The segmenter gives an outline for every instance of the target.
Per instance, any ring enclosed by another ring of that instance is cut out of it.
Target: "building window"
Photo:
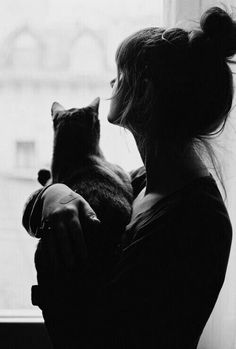
[[[105,48],[99,40],[94,36],[90,33],[84,33],[75,41],[73,46],[71,50],[71,67],[72,71],[82,75],[103,75],[105,68]]]
[[[36,153],[35,148],[35,142],[33,141],[16,141],[16,164],[17,168],[33,168],[35,164],[35,157]]]
[[[25,29],[23,29],[20,31],[12,34],[8,41],[7,49],[8,53],[6,59],[6,65],[10,68],[16,70],[37,70],[42,62],[42,45],[38,38],[32,33]]]

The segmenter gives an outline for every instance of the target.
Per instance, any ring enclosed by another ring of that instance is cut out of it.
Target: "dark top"
[[[147,211],[138,215],[134,221],[128,226],[119,257],[108,279],[103,277],[100,271],[93,266],[77,277],[77,283],[66,280],[60,282],[53,294],[56,306],[52,307],[42,301],[37,301],[43,310],[47,327],[56,347],[78,348],[78,342],[86,339],[86,345],[82,348],[139,349],[191,349],[196,348],[203,329],[211,313],[225,278],[232,237],[232,229],[228,214],[217,186],[212,176],[197,178],[182,189],[157,202]],[[31,197],[26,207],[23,219],[24,225],[31,234],[35,233],[40,215],[40,192]],[[131,173],[135,196],[145,187],[145,172],[143,167]],[[72,343],[63,344],[63,334],[68,331]]]

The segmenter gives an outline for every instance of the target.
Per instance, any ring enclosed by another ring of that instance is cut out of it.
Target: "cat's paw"
[[[38,177],[37,179],[39,183],[43,186],[48,185],[46,184],[50,184],[51,172],[49,170],[45,169],[42,169],[38,171]]]

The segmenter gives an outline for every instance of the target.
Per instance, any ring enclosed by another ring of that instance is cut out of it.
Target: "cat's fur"
[[[105,257],[112,256],[114,247],[121,241],[121,236],[130,220],[133,195],[131,183],[129,175],[120,167],[110,163],[105,159],[99,146],[100,136],[100,123],[98,118],[99,98],[96,98],[87,108],[65,110],[58,102],[53,103],[51,111],[53,121],[54,135],[53,157],[51,167],[52,178],[51,179],[52,183],[63,183],[84,197],[85,200],[89,202],[101,222],[100,236],[99,247],[96,245],[95,238],[90,234],[85,232],[85,236],[89,251],[90,247],[93,246],[92,254],[96,248],[102,248],[101,254]],[[43,169],[44,173],[39,172],[39,179],[41,179],[41,184],[46,184],[48,177],[47,173]]]

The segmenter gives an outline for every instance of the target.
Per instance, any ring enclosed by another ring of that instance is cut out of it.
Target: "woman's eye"
[[[115,85],[116,78],[114,78],[114,79],[110,81],[110,85],[113,89],[114,83]]]

